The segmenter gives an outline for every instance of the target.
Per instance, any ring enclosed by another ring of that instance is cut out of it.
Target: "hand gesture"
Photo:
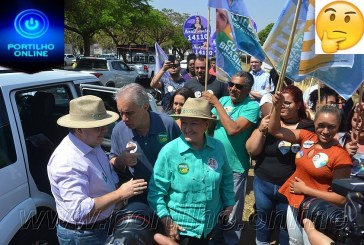
[[[284,101],[284,97],[282,93],[280,92],[276,92],[272,97],[272,102],[274,107],[278,110],[280,110],[282,106]]]
[[[159,245],[177,245],[179,244],[170,238],[159,233],[156,233],[154,236],[154,241]]]
[[[163,65],[162,69],[164,72],[173,67],[174,64],[170,61],[166,60]]]
[[[268,114],[267,116],[263,117],[258,128],[258,130],[264,134],[264,135],[268,132],[268,128],[270,117],[272,115]]]
[[[324,30],[321,43],[322,49],[325,53],[335,53],[338,49],[339,51],[339,43],[346,40],[346,38],[345,37],[337,38],[331,38],[333,39],[328,38],[327,32],[325,31]]]
[[[306,186],[305,182],[300,179],[301,178],[295,177],[295,180],[291,180],[290,183],[290,192],[294,194],[305,194],[305,191],[304,191],[307,186]]]
[[[358,143],[356,139],[357,135],[353,133],[353,130],[351,133],[351,137],[350,141],[345,144],[345,149],[349,154],[350,156],[354,156],[356,153],[358,149],[358,147],[357,143]]]
[[[136,165],[137,163],[137,161],[138,153],[132,153],[130,152],[136,148],[136,146],[131,146],[129,147],[128,147],[118,156],[116,161],[120,161],[123,165],[127,166],[131,166],[131,167]]]
[[[202,92],[202,94],[201,98],[202,98],[208,101],[211,105],[215,106],[218,102],[219,104],[219,101],[217,97],[213,94],[210,93],[206,91]]]
[[[147,188],[147,181],[146,183],[144,179],[135,179],[137,180],[132,179],[127,182],[123,184],[116,190],[120,195],[121,199],[124,200],[132,197],[136,195],[142,194]]]
[[[184,228],[180,226],[176,223],[169,217],[166,217],[162,219],[162,222],[164,226],[165,232],[166,235],[175,241],[179,240],[180,239],[178,231],[185,231],[185,229]]]

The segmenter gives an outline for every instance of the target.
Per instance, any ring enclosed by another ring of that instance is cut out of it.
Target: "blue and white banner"
[[[302,80],[307,77],[315,77],[333,89],[346,100],[356,91],[364,79],[364,55],[327,54],[315,54],[314,30],[314,20],[315,0],[304,0],[300,11],[296,31],[294,35],[292,47],[288,62],[288,66],[286,72],[286,76],[297,82]],[[269,57],[275,67],[280,71],[282,66],[284,55],[290,35],[291,24],[293,21],[298,0],[288,0],[278,19],[272,29],[263,47],[266,53]]]
[[[247,9],[245,5],[244,0],[209,0],[208,2],[208,6],[214,8],[219,9],[223,9],[233,13],[238,14],[244,16],[249,16]]]

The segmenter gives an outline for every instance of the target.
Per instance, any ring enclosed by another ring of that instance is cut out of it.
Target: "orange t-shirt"
[[[304,181],[306,185],[312,188],[323,191],[331,191],[331,186],[333,178],[333,170],[343,167],[352,167],[352,161],[347,151],[338,144],[327,149],[318,149],[314,147],[318,141],[316,133],[301,129],[299,134],[301,149],[296,155],[296,161],[295,159],[296,169],[292,175],[281,187],[278,191],[287,197],[289,204],[295,208],[298,208],[301,203],[304,199],[306,195],[290,193],[290,181],[297,177]],[[310,158],[308,155],[310,151],[314,151]]]

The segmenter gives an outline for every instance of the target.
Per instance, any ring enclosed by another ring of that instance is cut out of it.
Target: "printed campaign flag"
[[[216,9],[216,17],[217,21],[216,30],[216,59],[217,75],[217,79],[224,82],[229,81],[234,74],[242,70],[239,52],[236,47],[236,42],[232,34],[231,22],[229,20],[229,12],[223,9]]]
[[[314,0],[304,0],[302,4],[298,19],[296,30],[294,37],[291,51],[286,72],[286,76],[296,81],[300,81],[307,77],[312,76],[320,80],[328,86],[335,90],[339,94],[346,99],[350,97],[357,89],[364,79],[364,64],[362,55],[357,55],[331,54],[316,55],[314,51],[314,30]],[[263,48],[277,70],[281,70],[283,60],[290,35],[291,27],[294,18],[297,5],[297,0],[288,0],[284,8],[264,44]]]
[[[155,73],[153,74],[157,74],[162,68],[165,61],[168,60],[168,56],[164,53],[163,49],[160,47],[158,43],[155,43],[156,58],[156,62],[154,71]],[[170,76],[169,72],[165,72],[162,77],[168,79]]]
[[[237,72],[242,71],[242,66],[246,67],[246,64],[242,63],[240,57],[246,56],[245,53],[254,56],[262,61],[266,58],[265,57],[263,50],[259,42],[259,39],[256,32],[256,23],[250,18],[244,2],[243,0],[209,0],[209,6],[216,8],[216,17],[217,23],[216,30],[217,70],[217,78],[222,81],[227,81]]]
[[[235,14],[231,13],[230,16],[230,20],[232,24],[232,29],[234,38],[236,41],[236,45],[238,49],[244,51],[250,55],[255,57],[261,61],[265,61],[265,55],[263,50],[259,42],[259,38],[258,37],[254,26],[254,22],[248,17]]]
[[[208,6],[213,8],[220,9],[224,9],[230,12],[238,14],[244,16],[249,16],[248,13],[247,9],[245,5],[244,0],[209,0],[208,2]]]

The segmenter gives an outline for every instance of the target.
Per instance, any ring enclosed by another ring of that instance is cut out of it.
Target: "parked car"
[[[154,74],[156,59],[155,55],[153,54],[136,53],[136,54],[133,55],[130,63],[127,64],[132,67],[136,70],[137,70],[139,74],[146,74],[150,80],[151,79],[152,79],[154,75]],[[147,88],[149,87],[149,84],[145,84],[145,85],[146,86],[142,85]]]
[[[101,54],[101,55],[97,57],[99,58],[103,58],[108,59],[117,60],[117,56],[114,54]]]
[[[64,65],[66,66],[70,66],[72,65],[74,61],[72,60],[76,59],[75,55],[71,54],[64,54]]]
[[[128,66],[127,64],[120,60],[112,60],[101,58],[95,58],[85,57],[80,59],[76,66],[74,70],[79,71],[85,73],[89,73],[94,75],[99,78],[102,84],[109,87],[121,87],[127,84],[135,82],[142,85],[151,83],[150,82],[148,75],[142,72],[139,72],[135,69]]]

